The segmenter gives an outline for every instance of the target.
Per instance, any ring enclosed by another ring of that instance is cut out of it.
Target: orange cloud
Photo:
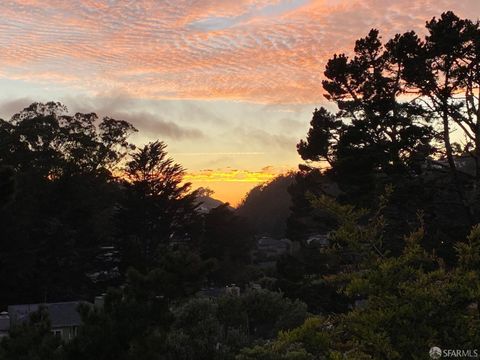
[[[480,11],[479,0],[420,0],[415,2],[404,0],[318,0],[314,1],[298,0],[216,0],[161,2],[150,0],[138,0],[126,3],[95,0],[63,1],[12,0],[0,3],[0,60],[2,77],[9,79],[20,79],[42,83],[65,81],[72,86],[91,93],[109,92],[113,89],[129,93],[133,97],[161,99],[224,99],[245,100],[264,103],[318,103],[321,99],[321,84],[323,68],[327,59],[335,52],[350,51],[355,39],[364,34],[372,27],[378,27],[387,37],[413,28],[422,31],[425,20],[450,9],[462,16],[476,16]],[[56,73],[48,79],[41,74]]]
[[[258,184],[272,179],[279,174],[275,172],[273,167],[269,168],[265,168],[260,171],[253,171],[232,169],[220,170],[214,170],[208,169],[189,173],[185,176],[185,180],[191,182],[245,182]]]

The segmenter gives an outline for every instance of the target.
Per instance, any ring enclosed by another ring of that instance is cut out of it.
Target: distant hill
[[[203,188],[199,188],[198,190],[197,203],[200,204],[199,207],[200,212],[204,213],[208,213],[211,210],[221,205],[226,204],[220,200],[216,199],[212,197],[213,193],[213,191],[209,189]],[[229,206],[228,208],[233,211],[234,209],[233,207]]]
[[[288,190],[289,186],[294,182],[294,173],[281,175],[266,183],[253,188],[248,194],[236,210],[236,214],[247,218],[257,234],[267,235],[278,238],[285,236],[286,224],[288,218],[290,214],[291,200]]]

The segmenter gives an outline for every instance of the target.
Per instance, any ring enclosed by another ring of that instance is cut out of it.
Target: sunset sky
[[[326,103],[322,96],[321,82],[325,63],[334,53],[349,52],[357,38],[366,34],[371,27],[379,28],[384,38],[413,29],[423,34],[425,21],[447,10],[475,20],[480,16],[480,0],[321,0],[313,1],[213,0],[169,1],[137,0],[124,1],[104,0],[7,0],[0,3],[0,117],[7,118],[34,101],[62,101],[71,112],[88,111],[130,121],[141,131],[132,138],[138,145],[157,139],[165,140],[171,155],[188,170],[187,179],[197,186],[207,186],[215,191],[214,197],[236,204],[250,188],[296,166],[300,161],[294,146],[306,133],[313,109]]]

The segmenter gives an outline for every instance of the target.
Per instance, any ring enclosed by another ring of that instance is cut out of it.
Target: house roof
[[[77,301],[71,302],[50,303],[42,304],[32,304],[12,305],[8,306],[8,311],[12,324],[16,324],[24,322],[28,320],[30,314],[38,310],[40,306],[44,306],[47,309],[52,328],[75,326],[79,326],[81,323],[81,317],[77,310],[78,307],[81,302]]]

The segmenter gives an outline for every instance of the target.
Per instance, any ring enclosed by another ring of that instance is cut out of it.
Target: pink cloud
[[[99,0],[61,1],[14,0],[0,3],[0,73],[2,77],[37,82],[60,82],[92,92],[103,92],[115,89],[129,93],[135,97],[160,98],[230,99],[269,103],[309,103],[321,101],[321,81],[325,62],[335,52],[350,51],[356,38],[365,34],[372,27],[379,28],[386,39],[395,33],[414,29],[421,32],[426,20],[447,10],[453,10],[461,16],[471,16],[480,12],[480,3],[476,0],[455,1],[451,0],[392,1],[378,0],[351,1],[343,0],[322,0],[306,2],[251,0],[219,0],[162,2],[142,0],[119,2],[114,5]],[[273,6],[277,11],[273,15],[267,10]]]

